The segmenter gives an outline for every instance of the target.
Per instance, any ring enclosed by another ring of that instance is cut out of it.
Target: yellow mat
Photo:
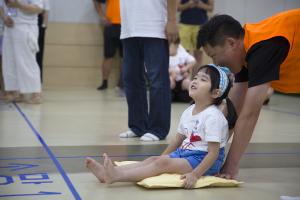
[[[137,183],[139,185],[146,188],[182,188],[183,182],[184,181],[180,179],[181,175],[177,174],[160,174],[162,175],[147,178]],[[202,176],[197,182],[194,188],[213,187],[236,187],[243,183],[235,180],[230,180],[217,177],[213,176]],[[116,162],[114,163],[118,166],[134,163],[138,162],[136,161],[124,161],[122,162]]]

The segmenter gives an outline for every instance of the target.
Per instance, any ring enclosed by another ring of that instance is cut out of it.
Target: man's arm
[[[26,4],[22,2],[21,2],[18,0],[8,0],[7,6],[10,7],[17,8],[24,12],[24,13],[31,14],[38,14],[43,12],[43,9],[36,5],[32,4]]]
[[[176,17],[177,11],[177,1],[173,0],[167,0],[167,23],[165,29],[166,36],[169,41],[170,42],[174,42],[178,37],[178,30]]]
[[[103,11],[103,7],[101,3],[95,0],[93,0],[95,8],[100,18],[102,24],[107,25],[111,24],[111,23],[107,17],[104,10]]]
[[[244,101],[246,93],[248,89],[248,82],[237,82],[239,83],[234,83],[232,88],[231,89],[229,93],[229,97],[232,102],[233,103],[237,113],[239,115],[241,111]]]
[[[239,162],[247,147],[249,143],[251,138],[262,107],[264,101],[266,97],[268,88],[270,87],[270,83],[267,83],[249,88],[247,91],[243,105],[234,129],[234,134],[232,143],[225,163],[223,167],[221,177],[230,178],[234,178],[238,174],[239,166]]]

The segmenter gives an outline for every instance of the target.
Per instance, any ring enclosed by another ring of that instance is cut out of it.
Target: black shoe
[[[96,89],[98,90],[103,90],[107,89],[107,85],[103,84]]]

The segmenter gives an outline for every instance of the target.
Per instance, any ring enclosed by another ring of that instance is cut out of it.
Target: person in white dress
[[[40,71],[35,56],[39,49],[37,40],[38,36],[37,15],[43,11],[43,4],[42,0],[6,0],[0,9],[0,15],[4,22],[3,51],[2,59],[4,84],[6,95],[5,99],[10,102],[13,101],[24,101],[24,95],[27,94],[31,97],[25,102],[37,104],[41,102],[41,88]]]

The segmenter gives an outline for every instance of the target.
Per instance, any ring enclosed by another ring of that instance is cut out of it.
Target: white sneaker
[[[159,141],[160,139],[155,135],[151,133],[145,133],[140,139],[141,141],[150,142],[155,141]]]
[[[128,130],[128,131],[120,133],[119,136],[121,138],[131,138],[138,137],[135,133],[130,130]]]

